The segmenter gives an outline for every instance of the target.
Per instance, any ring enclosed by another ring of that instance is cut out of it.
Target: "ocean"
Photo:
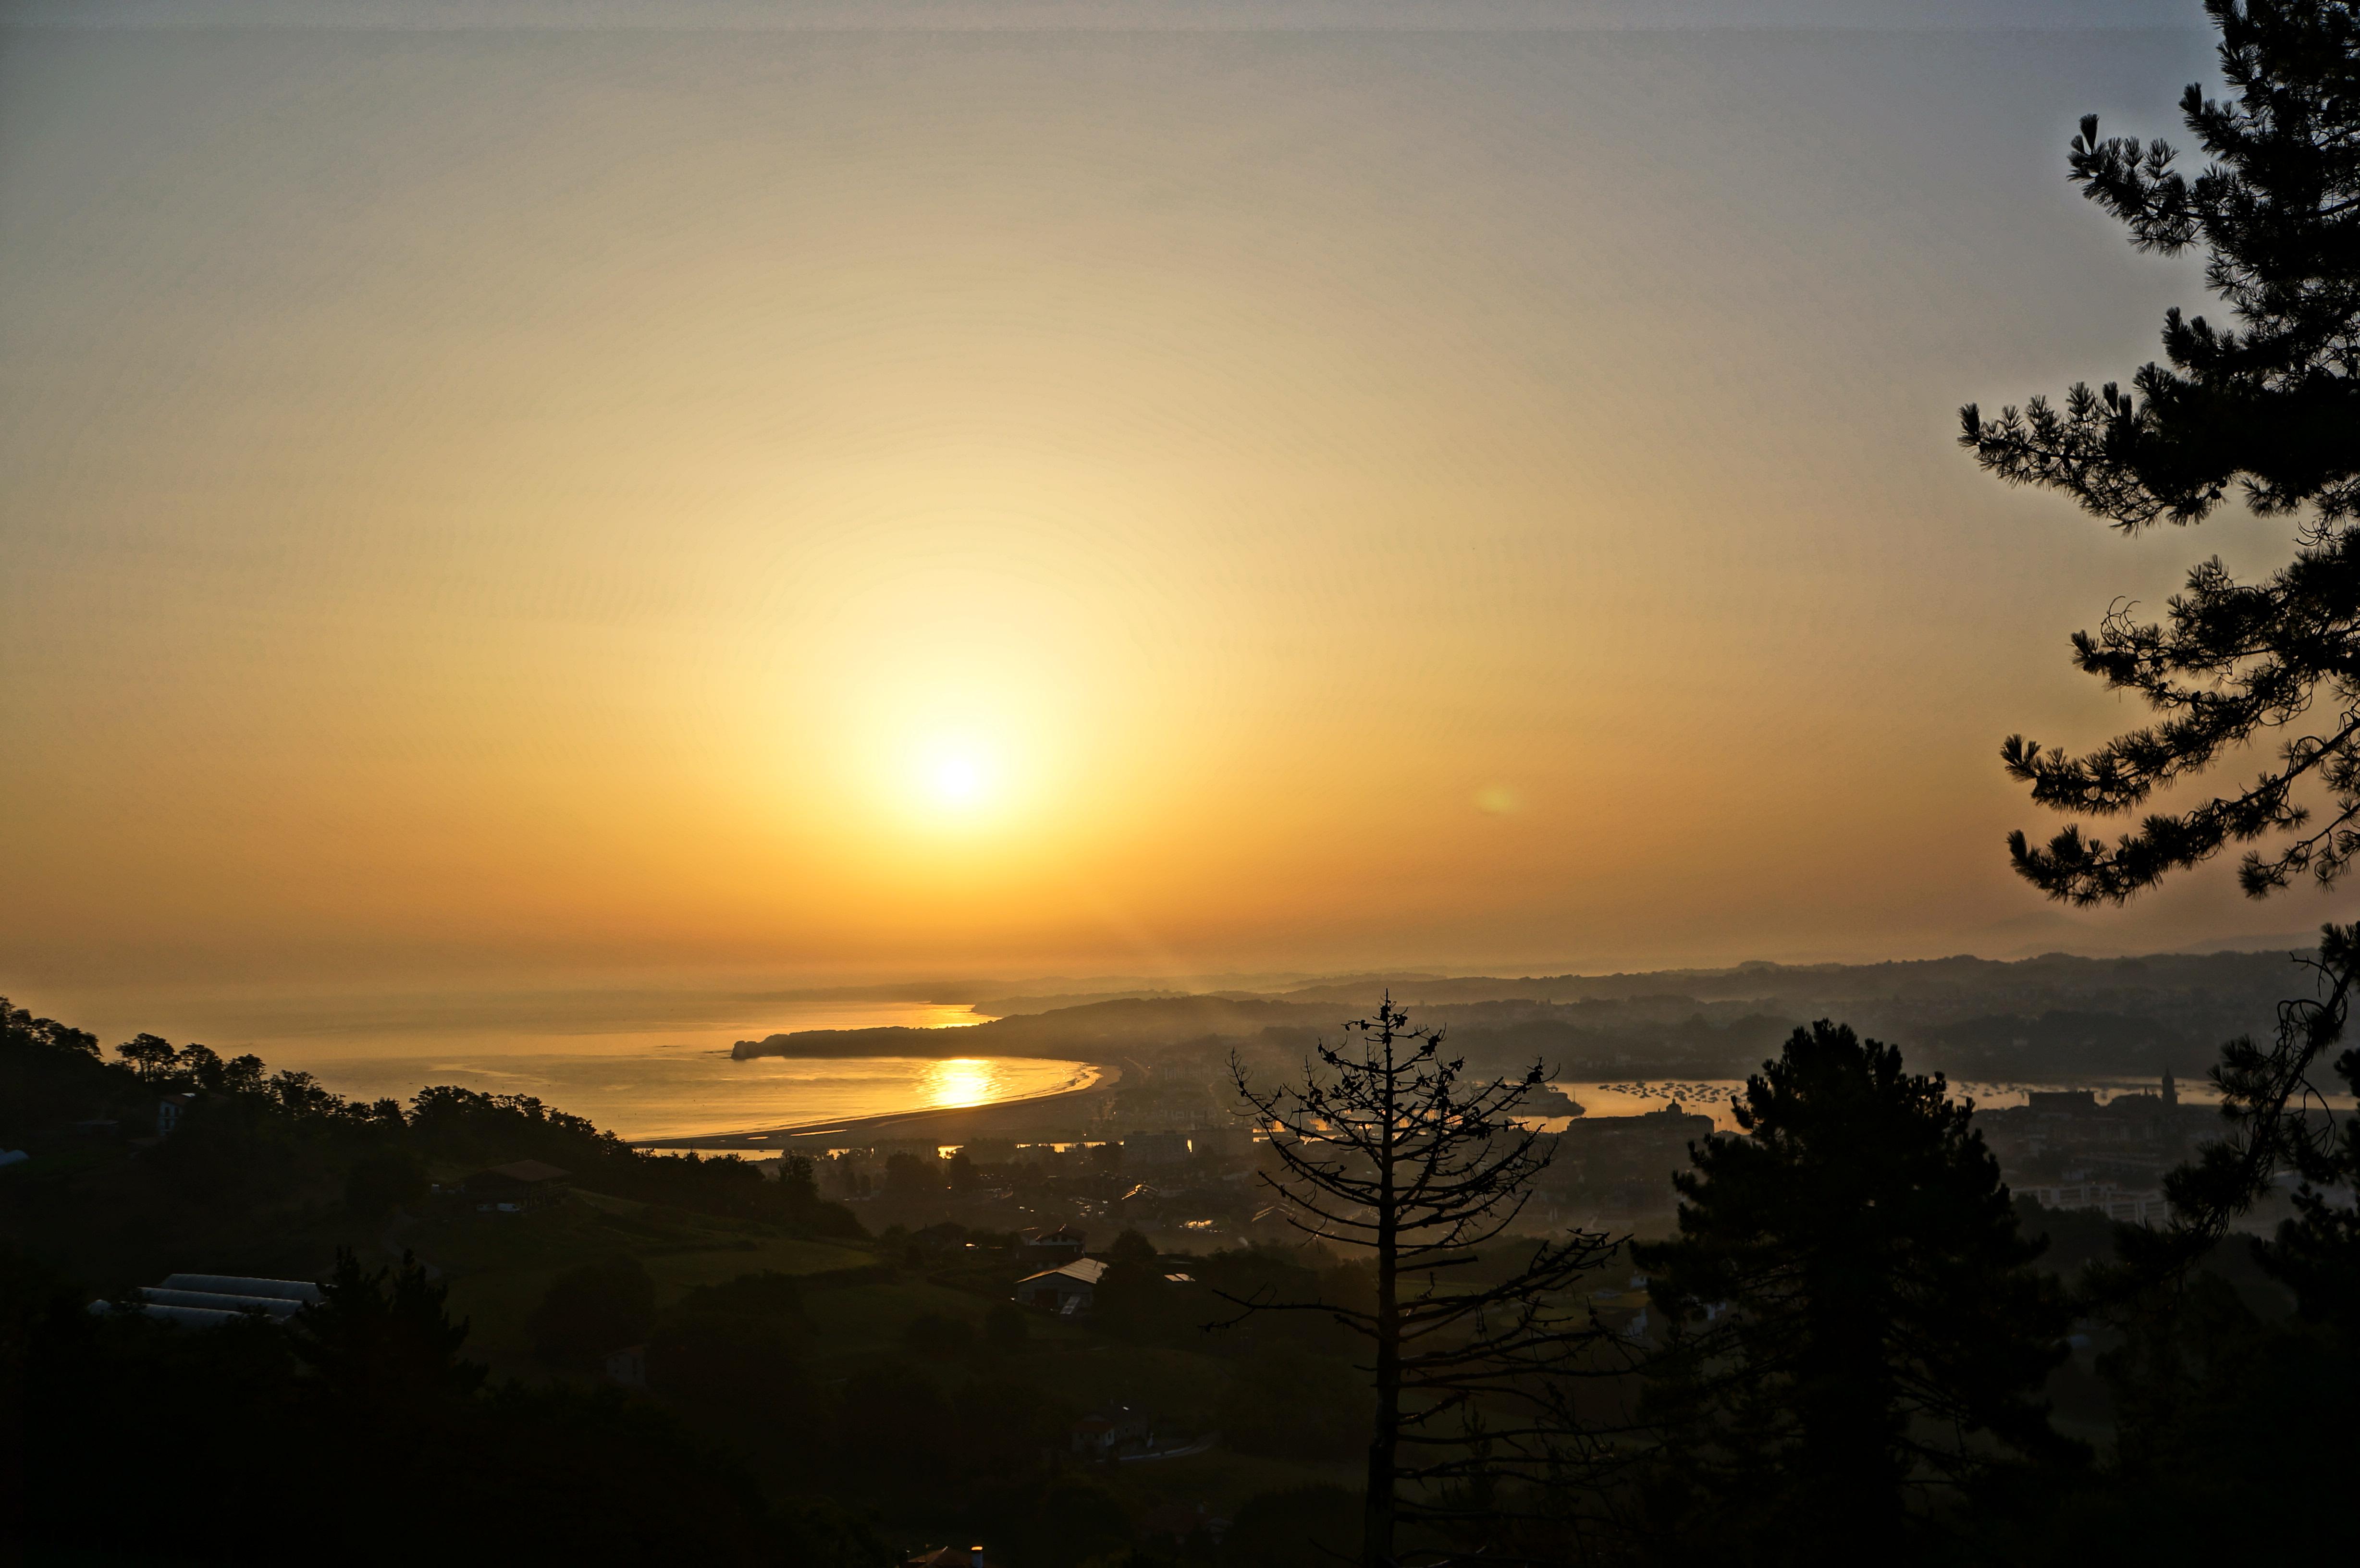
[[[968,1056],[731,1060],[733,1042],[781,1032],[903,1026],[956,1034],[989,1018],[964,1006],[927,1003],[715,997],[651,999],[592,994],[492,1002],[466,996],[435,1007],[333,1003],[215,1019],[209,1032],[224,1054],[256,1050],[271,1067],[310,1071],[327,1087],[348,1097],[408,1099],[427,1084],[453,1084],[479,1092],[530,1094],[628,1139],[688,1139],[764,1128],[1005,1101],[1087,1086],[1096,1073],[1080,1062],[1012,1057]]]

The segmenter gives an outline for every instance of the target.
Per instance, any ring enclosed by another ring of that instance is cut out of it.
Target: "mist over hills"
[[[2010,962],[1966,956],[1864,964],[1743,964],[1732,968],[1522,977],[1369,974],[1325,978],[1275,991],[1076,993],[989,998],[976,1005],[1000,1017],[955,1036],[912,1029],[812,1030],[738,1042],[736,1056],[1003,1055],[1153,1060],[1164,1053],[1232,1048],[1295,1054],[1368,1012],[1387,990],[1421,1022],[1441,1025],[1474,1062],[1503,1070],[1539,1057],[1558,1075],[1729,1076],[1752,1070],[1796,1024],[1829,1017],[1903,1046],[1913,1067],[1963,1076],[2050,1080],[2088,1074],[2198,1073],[2226,1038],[2271,1029],[2280,1000],[2308,993],[2311,976],[2288,951],[2174,953],[2099,960],[2056,953]]]

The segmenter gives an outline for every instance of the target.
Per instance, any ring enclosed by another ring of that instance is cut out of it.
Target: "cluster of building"
[[[830,1151],[813,1161],[820,1195],[860,1208],[870,1230],[881,1232],[897,1224],[914,1228],[950,1217],[974,1229],[1003,1231],[1046,1224],[1098,1222],[1114,1230],[1178,1233],[1232,1246],[1269,1202],[1253,1179],[1259,1147],[1243,1126],[1137,1130],[1095,1142],[1041,1144],[983,1139],[956,1146],[905,1142]]]
[[[2111,1182],[2084,1182],[2050,1186],[2018,1186],[2012,1189],[2016,1194],[2033,1198],[2048,1209],[2097,1212],[2114,1221],[2142,1225],[2161,1224],[2169,1219],[2170,1204],[2159,1187],[2126,1190]]]
[[[2181,1104],[2173,1076],[2167,1071],[2157,1092],[2117,1094],[2103,1103],[2090,1088],[2028,1091],[2026,1105],[1977,1110],[1975,1121],[2015,1191],[2055,1209],[2095,1211],[2131,1225],[2161,1223],[2169,1210],[2161,1190],[2164,1174],[2191,1157],[2199,1144],[2223,1131],[2216,1107]]]

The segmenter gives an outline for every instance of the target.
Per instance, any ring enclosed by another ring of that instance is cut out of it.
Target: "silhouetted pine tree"
[[[2078,903],[2120,899],[2235,841],[2306,829],[2275,855],[2249,853],[2240,874],[2250,891],[2264,892],[2303,872],[2333,881],[2360,848],[2360,692],[2352,686],[2360,641],[2360,25],[2350,5],[2301,0],[2208,0],[2234,101],[2210,101],[2191,83],[2180,104],[2189,127],[2215,162],[2191,180],[2166,143],[2098,138],[2095,116],[2086,117],[2069,154],[2072,180],[2128,227],[2136,247],[2169,256],[2197,247],[2236,325],[2223,329],[2169,311],[2162,337],[2169,366],[2150,363],[2134,375],[2131,392],[2075,385],[2061,412],[2038,397],[1988,421],[1968,405],[1961,441],[2003,479],[2061,490],[2121,528],[2202,521],[2237,484],[2257,514],[2314,513],[2293,562],[2260,583],[2238,583],[2216,560],[2197,566],[2164,625],[2136,623],[2125,608],[2073,640],[2081,668],[2146,700],[2163,720],[2076,758],[2012,736],[2005,757],[2039,803],[2080,815],[2119,815],[2140,809],[2153,792],[2268,732],[2289,731],[2281,760],[2244,789],[2177,813],[2156,814],[2111,846],[2068,828],[2042,849],[2012,839],[2018,868],[2048,892]],[[2324,786],[2335,807],[2324,826],[2312,825],[2294,792],[2311,779]],[[2306,724],[2323,696],[2323,723]]]
[[[2046,1245],[2022,1237],[1996,1163],[1940,1078],[1907,1075],[1898,1051],[1824,1021],[1793,1034],[1781,1058],[1750,1079],[1735,1112],[1745,1135],[1691,1145],[1692,1168],[1674,1179],[1683,1197],[1677,1238],[1634,1248],[1665,1324],[1663,1347],[1649,1360],[1650,1408],[1669,1434],[1652,1502],[1673,1556],[1750,1563],[1906,1562],[1924,1524],[1907,1504],[1912,1492],[1972,1483],[2007,1457],[2074,1452],[2051,1432],[2038,1389],[2062,1356],[2070,1312],[2057,1280],[2031,1268]]]
[[[2069,155],[2070,176],[2149,253],[2199,251],[2232,324],[2167,313],[2164,358],[2136,372],[2130,387],[2073,386],[2060,409],[2038,397],[1987,420],[1972,404],[1963,408],[1961,442],[2003,480],[2058,489],[2123,529],[2203,521],[2236,488],[2257,516],[2304,515],[2292,561],[2259,582],[2239,583],[2216,558],[2195,566],[2162,621],[2141,621],[2124,604],[2072,641],[2080,668],[2146,703],[2158,718],[2079,757],[2012,735],[2002,757],[2038,803],[2083,819],[2147,814],[2110,844],[2071,822],[2039,847],[2017,832],[2008,842],[2018,872],[2053,897],[2075,904],[2119,902],[2234,843],[2274,842],[2245,853],[2238,876],[2248,895],[2263,897],[2301,875],[2333,886],[2360,855],[2360,12],[2347,0],[2208,0],[2229,95],[2214,101],[2191,84],[2180,100],[2185,123],[2212,161],[2191,179],[2165,142],[2099,137],[2095,116],[2085,117]],[[2360,950],[2360,928],[2327,931],[2314,996],[2286,1005],[2273,1047],[2233,1041],[2218,1073],[2239,1132],[2173,1181],[2177,1229],[2161,1254],[2184,1260],[2212,1242],[2286,1163],[2322,1186],[2360,1174],[2360,1143],[2332,1144],[2289,1110],[2314,1093],[2308,1073],[2341,1036]],[[2351,1212],[2313,1202],[2284,1242],[2283,1259],[2322,1279],[2355,1271],[2323,1257],[2360,1241]],[[2156,790],[2193,779],[2233,752],[2267,740],[2278,757],[2244,785],[2174,811],[2147,811]],[[2360,1087],[2360,1059],[2346,1052],[2337,1070]]]
[[[1398,1526],[1421,1521],[1463,1535],[1513,1528],[1500,1481],[1523,1481],[1543,1508],[1563,1506],[1562,1485],[1591,1458],[1585,1434],[1570,1418],[1569,1382],[1597,1369],[1590,1354],[1612,1342],[1594,1323],[1574,1287],[1614,1249],[1605,1236],[1580,1232],[1534,1247],[1525,1261],[1487,1282],[1464,1277],[1520,1214],[1546,1157],[1538,1137],[1514,1121],[1519,1105],[1545,1079],[1538,1062],[1520,1079],[1467,1083],[1463,1062],[1442,1055],[1440,1029],[1414,1029],[1386,996],[1376,1018],[1346,1024],[1360,1047],[1353,1052],[1320,1044],[1301,1084],[1260,1092],[1232,1057],[1235,1082],[1281,1168],[1262,1177],[1282,1197],[1284,1217],[1310,1236],[1370,1250],[1375,1269],[1372,1301],[1226,1297],[1247,1311],[1288,1310],[1325,1313],[1369,1341],[1375,1413],[1367,1462],[1360,1560],[1365,1568],[1394,1568]]]

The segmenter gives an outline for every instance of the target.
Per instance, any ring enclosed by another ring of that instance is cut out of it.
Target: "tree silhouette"
[[[445,1307],[448,1288],[431,1280],[423,1266],[406,1251],[399,1267],[365,1270],[350,1249],[339,1248],[333,1276],[322,1285],[322,1301],[304,1308],[291,1321],[293,1352],[317,1375],[323,1392],[363,1410],[409,1410],[473,1394],[484,1381],[486,1367],[457,1356],[470,1332],[466,1321],[453,1324]]]
[[[346,1170],[344,1192],[346,1209],[354,1217],[369,1223],[381,1219],[428,1193],[430,1185],[424,1166],[411,1154],[395,1148],[364,1154]]]
[[[1491,1489],[1502,1475],[1538,1483],[1559,1477],[1589,1451],[1569,1416],[1568,1380],[1589,1370],[1583,1355],[1609,1338],[1571,1294],[1579,1279],[1613,1250],[1605,1236],[1579,1232],[1535,1246],[1529,1258],[1495,1279],[1470,1279],[1480,1247],[1500,1238],[1528,1202],[1532,1180],[1547,1161],[1538,1137],[1513,1121],[1518,1106],[1545,1079],[1538,1062],[1519,1079],[1469,1083],[1462,1061],[1442,1056],[1440,1029],[1415,1029],[1386,996],[1376,1018],[1348,1022],[1356,1052],[1319,1044],[1300,1084],[1261,1092],[1234,1056],[1231,1075],[1281,1168],[1261,1176],[1282,1198],[1282,1214],[1302,1232],[1372,1254],[1375,1294],[1367,1306],[1331,1298],[1280,1301],[1273,1292],[1224,1297],[1247,1312],[1284,1310],[1325,1313],[1369,1342],[1375,1410],[1367,1461],[1360,1560],[1365,1568],[1393,1568],[1400,1523],[1489,1526],[1505,1512]]]
[[[2148,814],[2109,844],[2070,822],[2041,846],[2012,833],[2009,849],[2017,871],[2053,898],[2078,905],[2120,902],[2234,843],[2251,844],[2237,875],[2247,895],[2262,898],[2302,876],[2333,887],[2360,855],[2360,13],[2346,0],[2207,0],[2231,96],[2213,101],[2191,83],[2180,108],[2211,163],[2191,180],[2165,142],[2099,137],[2096,116],[2085,117],[2068,155],[2071,178],[2148,253],[2202,252],[2207,285],[2229,309],[2231,327],[2169,311],[2161,338],[2168,363],[2138,369],[2128,391],[2075,384],[2060,410],[2039,397],[1986,420],[1973,404],[1963,408],[1961,442],[2004,481],[2060,490],[2122,529],[2203,521],[2235,486],[2256,516],[2306,514],[2291,561],[2259,582],[2239,583],[2216,557],[2196,565],[2162,621],[2140,621],[2125,603],[2073,639],[2075,663],[2113,690],[2136,694],[2157,719],[2080,757],[2010,735],[2002,760],[2038,804],[2086,820]],[[2338,1149],[2313,1137],[2288,1107],[2313,1101],[2311,1070],[2341,1036],[2360,953],[2360,928],[2326,929],[2313,996],[2286,1004],[2273,1047],[2232,1041],[2215,1075],[2238,1131],[2172,1180],[2177,1227],[2167,1253],[2184,1259],[2217,1237],[2287,1162],[2316,1184],[2360,1173],[2360,1142]],[[2156,791],[2195,778],[2232,753],[2272,739],[2278,757],[2244,785],[2175,811],[2147,811]],[[2302,1221],[2322,1246],[2355,1232],[2351,1219],[2322,1208]],[[2346,1052],[2337,1070],[2360,1088],[2360,1058]]]
[[[2305,0],[2207,0],[2234,100],[2210,101],[2191,83],[2180,103],[2187,125],[2215,162],[2191,180],[2166,143],[2098,137],[2096,117],[2086,117],[2069,154],[2072,180],[2127,227],[2137,248],[2168,256],[2201,248],[2208,281],[2236,321],[2226,330],[2169,311],[2162,336],[2169,365],[2141,367],[2129,392],[2075,385],[2061,412],[2038,397],[1988,421],[1972,404],[1963,408],[1961,442],[2003,480],[2060,490],[2122,528],[2202,522],[2237,484],[2256,514],[2313,513],[2292,561],[2262,583],[2238,583],[2216,559],[2195,567],[2164,625],[2136,622],[2125,605],[2074,640],[2076,663],[2114,689],[2135,692],[2162,717],[2078,758],[2011,736],[2004,759],[2038,803],[2081,816],[2120,816],[2141,809],[2154,792],[2268,735],[2285,735],[2278,761],[2244,789],[2176,813],[2157,813],[2110,846],[2070,825],[2043,848],[2010,839],[2018,870],[2051,895],[2077,903],[2118,901],[2234,842],[2296,833],[2276,855],[2250,852],[2239,874],[2249,893],[2264,894],[2302,873],[2333,883],[2360,847],[2360,22],[2350,5]],[[2333,803],[2326,822],[2315,826],[2296,791],[2315,784]]]
[[[152,1034],[143,1032],[116,1047],[116,1052],[131,1064],[142,1084],[160,1082],[169,1078],[178,1052],[169,1041]]]
[[[1134,1336],[1145,1334],[1158,1320],[1157,1309],[1169,1289],[1157,1250],[1136,1228],[1125,1228],[1109,1247],[1105,1257],[1106,1268],[1094,1290],[1093,1312],[1101,1324],[1117,1334]]]
[[[226,1065],[216,1052],[202,1043],[191,1042],[180,1049],[172,1063],[174,1075],[199,1091],[216,1091],[223,1087]]]
[[[1677,1238],[1634,1248],[1666,1323],[1666,1345],[1649,1361],[1651,1404],[1671,1434],[1657,1507],[1710,1554],[1767,1562],[1908,1562],[1905,1499],[1915,1486],[1968,1480],[2002,1453],[2056,1455],[2070,1450],[2050,1432],[2038,1391],[2060,1359],[2070,1312],[2054,1278],[2031,1269],[2046,1244],[2023,1238],[1997,1164],[1970,1124],[1971,1107],[1949,1101],[1942,1078],[1907,1075],[1897,1050],[1824,1022],[1794,1032],[1781,1057],[1749,1080],[1735,1114],[1745,1135],[1691,1145],[1692,1168],[1674,1179],[1683,1197]]]

